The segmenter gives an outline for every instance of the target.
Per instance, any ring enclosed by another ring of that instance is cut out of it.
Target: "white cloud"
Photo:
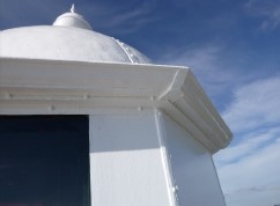
[[[226,121],[234,132],[243,132],[248,130],[255,129],[260,127],[274,125],[279,124],[280,120],[280,111],[279,107],[280,103],[280,77],[273,77],[273,78],[257,81],[254,82],[239,89],[235,92],[235,100],[224,113],[223,116]]]
[[[172,51],[168,50],[165,55],[164,55],[160,61],[169,64],[186,66],[193,67],[196,69],[197,73],[213,75],[211,74],[217,70],[217,68],[216,64],[219,57],[219,53],[221,52],[222,48],[218,46],[214,45],[208,45],[210,46],[206,46],[190,49],[187,48],[180,53],[177,52],[179,51]]]
[[[153,11],[155,8],[155,2],[152,1],[146,2],[136,5],[135,6],[132,10],[127,10],[130,8],[126,8],[124,12],[123,9],[119,9],[114,15],[113,13],[114,18],[111,18],[110,23],[109,21],[107,26],[112,27],[119,27],[120,25],[129,24],[131,28],[132,27],[134,28],[138,28],[148,23],[153,22],[153,21],[158,18],[154,18],[152,10]]]
[[[217,99],[223,95],[227,90],[227,92],[233,87],[234,81],[234,77],[238,76],[237,72],[233,69],[225,68],[221,65],[224,61],[221,56],[224,52],[224,47],[217,45],[202,45],[204,46],[193,48],[189,48],[181,49],[181,52],[178,52],[178,48],[174,49],[167,49],[167,52],[161,51],[163,53],[162,57],[157,61],[162,64],[177,65],[190,67],[202,84],[207,93],[213,100]]]
[[[117,2],[109,4],[105,1],[82,2],[75,5],[76,12],[82,14],[91,24],[94,29],[101,30],[105,29],[114,34],[132,33],[140,29],[145,25],[156,21],[160,18],[154,12],[159,2],[158,0],[152,0],[148,1],[132,1],[131,3],[121,4]],[[18,0],[10,0],[4,3],[4,1],[0,0],[0,26],[5,27],[6,25],[11,26],[21,26],[41,22],[45,24],[47,22],[52,23],[58,15],[60,15],[65,12],[69,12],[72,3],[63,1],[49,0],[47,4],[42,0],[35,1],[31,0],[20,1]]]
[[[277,204],[279,204],[279,191],[264,191],[260,192],[252,191],[240,191],[238,194],[234,195],[230,195],[226,196],[226,198],[227,206],[273,206]]]
[[[269,78],[256,81],[254,74],[246,74],[243,69],[243,74],[239,74],[234,68],[235,63],[228,68],[223,67],[225,60],[222,58],[230,54],[224,54],[225,48],[214,45],[210,46],[205,46],[192,49],[186,49],[180,52],[169,49],[160,61],[164,63],[177,65],[188,66],[192,69],[202,83],[207,92],[214,101],[226,99],[231,101],[224,110],[223,116],[230,128],[232,129],[235,136],[231,145],[214,156],[215,163],[218,171],[222,188],[224,192],[228,206],[254,206],[273,205],[280,202],[280,164],[278,164],[280,159],[280,111],[279,107],[280,103],[280,75]],[[232,57],[226,59],[232,61]],[[251,79],[251,83],[248,83],[248,79]]]
[[[251,14],[253,14],[255,16],[260,17],[263,19],[261,24],[260,27],[261,30],[265,30],[265,31],[269,30],[273,30],[279,27],[280,25],[280,5],[278,1],[274,0],[265,0],[267,1],[259,0],[249,0],[245,5],[246,10]]]
[[[228,206],[238,205],[239,206],[259,206],[264,205],[269,203],[273,205],[272,203],[276,204],[280,197],[280,166],[279,162],[280,156],[280,133],[277,139],[267,146],[261,149],[255,150],[254,153],[243,158],[236,162],[227,164],[218,167],[218,172],[223,190],[226,196]]]
[[[227,206],[252,206],[273,205],[280,202],[280,166],[279,162],[280,158],[280,112],[279,108],[280,102],[280,77],[276,76],[271,78],[252,82],[237,89],[234,96],[234,100],[225,111],[223,115],[236,137],[231,146],[215,155],[214,157],[223,190],[226,196]]]
[[[133,2],[133,1],[129,4],[123,4],[115,3],[112,7],[112,5],[109,6],[104,3],[97,2],[93,2],[85,5],[81,8],[86,12],[88,17],[93,20],[93,28],[95,24],[95,26],[100,29],[105,29],[110,30],[111,33],[118,34],[125,34],[134,32],[140,29],[144,26],[150,23],[156,22],[159,18],[154,12],[159,2],[158,0],[150,0],[152,1],[137,2]]]
[[[238,161],[245,156],[251,155],[251,154],[255,153],[255,151],[267,144],[271,141],[278,137],[280,137],[280,128],[267,128],[265,129],[259,130],[250,132],[250,133],[240,137],[239,143],[221,151],[216,155],[215,156],[215,160],[217,165],[222,165],[230,163],[236,161]]]

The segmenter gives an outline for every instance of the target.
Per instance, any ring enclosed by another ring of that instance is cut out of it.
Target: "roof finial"
[[[72,12],[70,13],[75,13],[75,7],[74,3],[73,3],[70,10]]]

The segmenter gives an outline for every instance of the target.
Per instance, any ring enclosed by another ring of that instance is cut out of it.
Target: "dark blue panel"
[[[22,204],[31,205],[38,204],[41,206],[53,206],[55,205],[66,206],[89,205],[89,199],[89,123],[88,116],[0,116],[0,123],[0,206],[16,204]]]

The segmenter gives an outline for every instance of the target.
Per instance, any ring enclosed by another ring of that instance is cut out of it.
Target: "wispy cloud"
[[[236,162],[227,164],[218,167],[218,172],[222,185],[223,190],[226,195],[226,199],[229,206],[235,205],[242,206],[247,206],[249,202],[253,202],[257,200],[254,206],[260,206],[266,203],[267,205],[270,201],[271,206],[272,205],[279,201],[280,187],[279,189],[280,181],[280,164],[277,164],[280,158],[280,134],[278,133],[279,136],[270,144],[261,149],[255,150],[252,154],[245,157]],[[242,194],[246,194],[246,197],[242,196]]]
[[[274,205],[279,200],[280,192],[280,164],[277,164],[280,158],[280,111],[278,108],[280,104],[280,76],[271,77],[271,78],[255,80],[250,83],[243,81],[250,79],[249,74],[240,74],[234,69],[235,63],[231,64],[229,69],[224,67],[225,48],[217,45],[202,46],[204,47],[181,49],[181,51],[168,50],[159,62],[162,63],[187,66],[191,67],[202,83],[207,92],[217,102],[222,100],[227,95],[231,96],[228,106],[224,109],[223,116],[235,135],[235,139],[231,145],[214,156],[215,163],[217,168],[222,188],[225,194],[226,200],[228,206],[262,206],[266,204]]]
[[[259,128],[265,126],[263,125],[269,126],[278,125],[280,121],[280,112],[279,108],[280,102],[280,90],[277,88],[280,88],[280,77],[275,77],[267,79],[256,81],[252,83],[242,87],[235,92],[235,97],[234,101],[228,108],[226,112],[224,112],[223,116],[233,130],[237,132],[244,132],[248,130]]]
[[[230,99],[232,93],[232,89],[243,79],[248,77],[240,75],[237,69],[233,68],[237,65],[233,64],[226,63],[228,66],[224,66],[225,62],[226,48],[218,44],[210,44],[206,45],[198,46],[192,48],[170,49],[166,49],[166,52],[162,51],[162,57],[157,61],[160,63],[172,65],[178,65],[190,67],[197,77],[202,85],[206,92],[217,107],[221,110],[226,105],[225,101]]]
[[[260,29],[266,31],[270,31],[280,27],[280,5],[278,1],[272,0],[265,0],[267,1],[259,0],[248,0],[244,6],[244,7],[247,11],[248,12],[254,16],[262,18]]]
[[[256,151],[261,148],[272,142],[277,138],[280,137],[280,128],[275,127],[277,128],[262,128],[244,135],[239,136],[239,140],[237,144],[230,147],[219,152],[215,157],[216,163],[218,166],[235,162],[246,156],[251,155]]]
[[[94,25],[92,27],[103,30],[109,30],[115,34],[128,34],[140,30],[144,26],[150,23],[157,21],[160,17],[157,16],[154,11],[155,11],[159,0],[152,0],[150,1],[134,1],[130,4],[120,4],[116,3],[113,5],[107,5],[100,2],[93,2],[81,7],[81,9],[85,12],[87,17],[90,18]]]
[[[77,2],[75,6],[77,12],[83,15],[92,25],[93,29],[112,31],[111,33],[118,34],[128,34],[136,31],[140,29],[145,25],[157,21],[160,17],[154,13],[159,2],[158,0],[144,1],[133,1],[130,3],[119,3],[117,2],[109,4],[105,2],[99,1],[88,2],[73,0],[72,3]],[[50,0],[46,4],[44,0],[31,1],[29,0],[24,1],[24,3],[18,0],[11,0],[4,3],[0,0],[0,27],[5,28],[7,24],[8,26],[13,27],[36,24],[41,21],[44,24],[51,24],[59,14],[70,11],[71,1],[60,1]]]
[[[206,83],[212,84],[226,83],[230,76],[227,72],[223,72],[218,64],[219,60],[219,55],[222,49],[220,46],[214,45],[207,45],[209,46],[187,49],[182,49],[182,51],[178,50],[173,51],[169,49],[158,61],[165,64],[176,65],[187,66],[193,69],[193,70],[199,78],[203,78],[203,82]],[[220,78],[216,78],[217,71],[221,74]]]
[[[229,206],[247,206],[249,201],[253,206],[259,206],[270,203],[272,205],[279,201],[280,191],[280,164],[277,164],[280,158],[280,112],[279,108],[280,102],[280,77],[275,77],[259,80],[240,87],[235,91],[234,100],[225,111],[223,115],[224,118],[237,137],[238,137],[229,148],[223,150],[214,156],[219,175],[222,185],[223,190],[226,195],[226,199]]]
[[[156,21],[158,18],[153,15],[153,11],[156,7],[156,2],[151,1],[147,2],[145,1],[144,3],[136,5],[132,9],[128,8],[125,8],[125,11],[120,10],[117,14],[114,15],[114,19],[113,17],[109,23],[108,21],[108,26],[113,27],[111,26],[118,27],[123,26],[125,25],[129,31],[137,30],[137,29],[142,27],[144,25],[148,24],[148,23]]]
[[[227,49],[221,45],[213,44],[194,48],[168,49],[158,62],[162,63],[187,66],[191,67],[207,92],[217,105],[224,99],[227,99],[226,107],[222,108],[224,118],[233,132],[235,137],[231,145],[214,156],[215,162],[228,206],[261,206],[265,204],[274,205],[279,200],[280,192],[280,164],[277,164],[280,158],[280,112],[279,108],[280,102],[280,76],[276,75],[273,77],[263,78],[260,72],[257,76],[252,76],[259,72],[246,72],[245,66],[240,70],[234,68],[240,56],[244,56],[244,52],[231,56]],[[259,69],[263,72],[263,67]]]

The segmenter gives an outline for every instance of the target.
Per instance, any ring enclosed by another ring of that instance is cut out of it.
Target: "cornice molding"
[[[50,60],[17,59],[1,57],[0,60],[0,114],[5,115],[27,114],[31,115],[40,114],[108,114],[126,112],[144,112],[150,110],[159,109],[170,117],[188,131],[191,135],[205,146],[210,152],[214,153],[220,149],[225,147],[229,144],[232,135],[229,129],[220,116],[190,70],[186,67],[182,67],[151,65],[139,65],[108,63]]]

